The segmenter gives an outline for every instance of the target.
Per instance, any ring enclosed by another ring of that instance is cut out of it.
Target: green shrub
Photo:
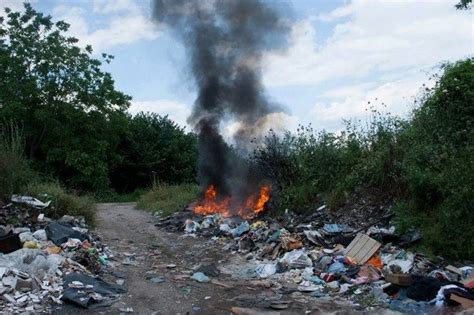
[[[138,208],[154,212],[157,212],[161,215],[165,216],[177,211],[181,210],[188,204],[197,200],[199,191],[199,186],[194,184],[168,185],[161,184],[156,186],[148,192],[141,196],[137,204]]]
[[[372,119],[365,130],[360,123],[356,124],[347,122],[345,130],[339,134],[331,133],[324,131],[315,133],[311,126],[307,127],[300,126],[295,134],[287,133],[281,137],[272,132],[266,137],[263,145],[255,150],[253,160],[260,168],[278,187],[277,202],[278,213],[287,208],[300,213],[313,211],[316,205],[323,199],[332,207],[339,207],[345,203],[348,195],[356,190],[369,189],[385,194],[396,190],[400,175],[399,164],[400,155],[397,134],[404,128],[405,122],[398,118],[372,111]]]
[[[51,205],[43,210],[47,217],[58,219],[64,215],[83,216],[88,224],[92,226],[95,224],[95,210],[94,201],[90,198],[81,196],[81,197],[68,192],[57,183],[34,183],[28,186],[27,191],[28,194],[41,200],[44,202],[51,201]]]
[[[106,192],[99,192],[101,193],[95,195],[94,198],[97,202],[121,203],[130,202],[137,202],[140,198],[141,196],[147,192],[147,190],[139,188],[129,193],[120,194],[116,192],[111,190]]]
[[[128,123],[129,127],[126,135],[122,140],[120,147],[121,160],[112,171],[110,176],[112,188],[121,193],[129,193],[138,188],[147,188],[158,182],[164,182],[170,184],[176,184],[195,181],[196,175],[195,167],[197,156],[196,139],[194,135],[187,132],[166,116],[161,116],[155,113],[141,113],[129,118]]]
[[[15,123],[11,122],[9,123],[4,123],[0,125],[0,200],[3,199],[8,198],[14,193],[18,193],[22,191],[30,181],[35,180],[36,176],[30,167],[30,166],[23,153],[24,147],[24,139],[20,128]]]
[[[420,107],[415,110],[409,126],[400,136],[403,140],[405,155],[401,164],[407,190],[403,199],[405,203],[402,213],[399,208],[398,217],[404,217],[400,228],[405,228],[410,224],[421,229],[425,235],[423,243],[437,254],[441,253],[456,258],[474,258],[474,228],[474,185],[474,101],[474,65],[473,58],[461,61],[444,66],[444,72],[434,87],[424,95]]]

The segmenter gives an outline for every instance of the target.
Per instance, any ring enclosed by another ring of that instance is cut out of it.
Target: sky
[[[472,11],[460,11],[455,9],[456,0],[381,0],[287,0],[295,18],[287,50],[264,55],[263,83],[270,101],[281,104],[285,112],[278,115],[278,128],[294,129],[300,124],[311,124],[317,130],[339,131],[343,126],[343,119],[368,120],[368,106],[374,106],[381,111],[403,116],[408,115],[413,108],[414,101],[423,86],[431,86],[434,82],[428,78],[438,71],[441,64],[474,55],[474,28]],[[185,127],[196,95],[196,89],[186,68],[187,62],[183,46],[171,36],[169,30],[152,22],[150,0],[30,0],[36,10],[52,15],[55,20],[64,20],[71,25],[69,33],[80,40],[80,45],[92,45],[96,57],[105,52],[116,56],[110,65],[104,65],[104,70],[110,72],[115,80],[117,88],[133,97],[130,112],[149,111],[168,116]],[[0,0],[0,7],[8,6],[13,9],[22,9],[22,0]]]

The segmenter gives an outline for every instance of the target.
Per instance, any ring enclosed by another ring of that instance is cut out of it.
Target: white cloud
[[[378,85],[372,84],[349,86],[328,91],[326,94],[334,97],[332,101],[316,104],[311,111],[312,118],[318,126],[323,126],[330,130],[334,130],[340,127],[343,119],[364,119],[368,118],[369,114],[367,110],[373,107],[381,112],[389,112],[394,115],[403,116],[409,112],[413,107],[415,97],[420,94],[423,84],[427,87],[432,85],[433,81],[426,82],[425,77],[420,76],[397,80],[392,81]]]
[[[412,106],[414,96],[423,83],[428,81],[427,74],[434,71],[437,65],[445,61],[453,61],[472,55],[474,51],[472,12],[455,10],[453,2],[441,0],[421,1],[397,1],[353,0],[328,13],[309,17],[296,23],[293,28],[290,39],[291,45],[285,54],[280,53],[267,56],[267,65],[264,75],[265,85],[275,88],[286,86],[305,86],[313,88],[318,98],[317,104],[313,104],[311,120],[319,128],[334,130],[340,128],[343,118],[363,118],[366,114],[367,102],[378,99],[378,103],[385,103],[388,111],[397,114],[405,114]],[[322,43],[317,45],[315,40],[318,30],[314,25],[327,26],[335,25],[330,36]],[[322,85],[331,86],[331,90],[321,91]]]
[[[137,14],[141,13],[136,4],[131,0],[93,0],[93,11],[97,13],[107,14],[121,12],[126,11],[130,13]]]
[[[168,115],[168,117],[180,125],[180,126],[189,128],[186,122],[187,117],[189,116],[191,112],[190,107],[182,103],[176,101],[170,100],[155,100],[151,101],[132,101],[129,111],[132,114],[136,114],[140,112],[150,112],[157,113],[161,115]]]
[[[473,53],[472,26],[472,15],[468,12],[456,10],[450,1],[381,1],[355,0],[327,14],[320,16],[318,20],[330,20],[334,22],[344,16],[344,21],[336,25],[332,34],[323,46],[317,48],[314,38],[316,31],[310,18],[300,21],[294,25],[291,37],[291,46],[286,54],[277,54],[268,56],[268,66],[265,75],[265,84],[269,86],[312,85],[331,80],[347,78],[365,78],[375,71],[379,72],[403,70],[409,68],[423,68],[430,67],[442,61],[462,58]]]
[[[139,15],[132,15],[130,16],[118,17],[112,20],[108,27],[104,29],[100,29],[81,37],[84,42],[90,44],[95,50],[100,51],[108,47],[125,44],[129,44],[143,40],[150,40],[155,39],[158,35],[157,31],[153,28],[152,22]]]
[[[53,16],[58,19],[64,20],[71,25],[69,33],[79,39],[82,46],[91,45],[96,53],[100,53],[111,47],[119,45],[130,44],[144,40],[153,40],[159,36],[158,30],[142,8],[138,6],[137,2],[126,0],[113,1],[109,0],[95,0],[91,11],[95,14],[100,16],[102,21],[106,21],[105,26],[97,27],[91,24],[91,16],[86,8],[82,7],[72,7],[64,5],[57,6],[53,10]]]

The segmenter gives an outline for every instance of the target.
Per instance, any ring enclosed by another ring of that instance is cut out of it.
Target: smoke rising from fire
[[[241,0],[236,1],[226,0],[153,0],[153,17],[159,23],[170,27],[184,44],[189,60],[189,66],[198,89],[198,95],[188,122],[198,134],[198,148],[199,152],[198,169],[199,180],[204,187],[214,185],[219,193],[226,195],[245,194],[246,187],[260,179],[258,174],[250,170],[244,161],[239,160],[224,139],[220,131],[222,122],[232,120],[238,122],[239,127],[233,135],[236,152],[244,152],[249,142],[263,131],[262,124],[266,115],[283,111],[279,106],[269,101],[264,92],[262,78],[263,55],[268,51],[286,47],[290,28],[288,16],[282,3],[275,1]]]

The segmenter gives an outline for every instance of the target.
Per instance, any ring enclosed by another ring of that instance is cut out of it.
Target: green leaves
[[[8,10],[6,19],[0,26],[0,104],[0,121],[4,119],[17,121],[23,125],[28,157],[37,161],[40,167],[76,187],[83,189],[108,189],[110,164],[117,160],[115,150],[119,143],[120,135],[125,132],[126,125],[116,126],[124,121],[131,97],[115,89],[114,82],[110,74],[101,70],[101,61],[92,57],[92,47],[88,46],[84,49],[76,46],[78,39],[64,35],[70,25],[62,21],[53,23],[52,18],[35,11],[28,2],[23,13]],[[112,56],[104,54],[105,61],[110,62]]]
[[[154,113],[140,113],[130,118],[128,133],[123,139],[120,146],[120,156],[124,158],[117,165],[112,175],[114,188],[121,192],[130,192],[139,187],[149,187],[156,181],[172,184],[187,182],[194,182],[196,175],[195,164],[197,157],[196,138],[193,134],[187,133],[180,127],[166,116],[161,116]]]

